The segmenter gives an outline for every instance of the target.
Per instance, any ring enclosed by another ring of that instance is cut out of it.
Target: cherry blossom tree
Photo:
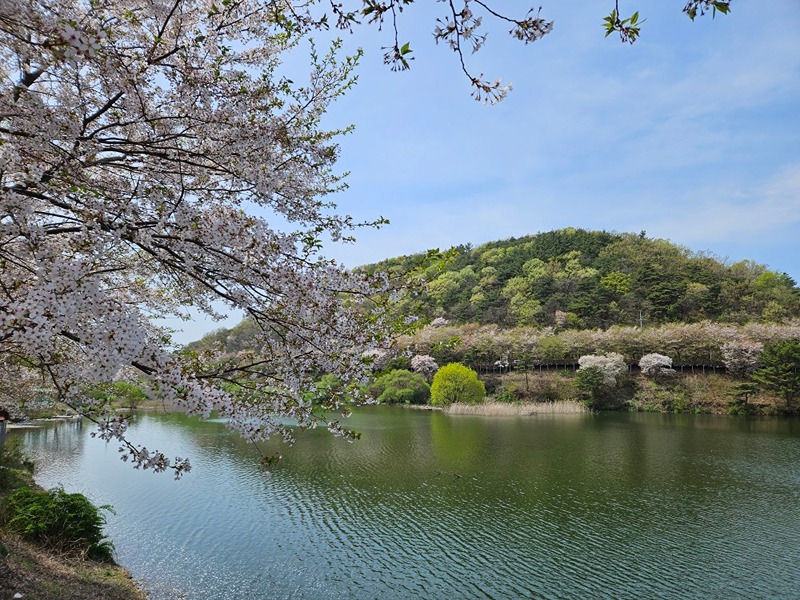
[[[184,472],[189,462],[137,446],[126,438],[126,421],[106,413],[84,393],[88,386],[111,381],[121,367],[133,366],[147,378],[150,396],[203,416],[216,410],[249,440],[259,441],[276,432],[289,435],[279,420],[287,416],[307,427],[319,422],[303,392],[313,387],[313,375],[324,371],[348,380],[364,378],[368,369],[363,352],[381,345],[388,331],[385,314],[369,300],[386,287],[382,277],[354,274],[318,254],[323,236],[346,241],[356,224],[324,199],[342,183],[332,168],[337,155],[336,132],[322,130],[319,121],[329,103],[349,87],[356,58],[339,58],[336,45],[327,54],[312,53],[308,82],[295,83],[278,73],[281,55],[296,43],[295,28],[284,22],[290,7],[267,0],[181,0],[154,2],[147,0],[0,0],[0,359],[7,382],[22,367],[43,376],[59,399],[98,423],[100,438],[120,441],[122,456],[139,467]],[[167,332],[153,325],[153,318],[184,313],[184,306],[217,317],[219,304],[244,311],[258,329],[256,349],[234,356],[172,352]],[[332,430],[340,430],[339,423],[324,421]],[[281,231],[271,221],[289,223]]]
[[[612,386],[616,384],[618,377],[627,369],[623,356],[617,353],[612,352],[605,355],[585,355],[580,357],[578,361],[579,365],[579,371],[591,369],[595,369],[601,373],[603,377],[603,383],[608,386]]]
[[[435,374],[439,367],[434,358],[426,354],[421,355],[416,355],[411,358],[411,367],[413,372],[422,374],[424,376],[429,379]]]
[[[759,357],[763,349],[763,344],[755,341],[744,339],[728,341],[722,345],[720,349],[726,369],[731,374],[740,376],[752,373],[758,366]]]
[[[649,377],[656,377],[672,375],[676,373],[672,366],[673,360],[668,356],[656,353],[650,353],[641,357],[638,363],[639,368],[643,374]]]

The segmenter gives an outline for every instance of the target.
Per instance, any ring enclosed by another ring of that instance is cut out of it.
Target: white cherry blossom
[[[287,416],[308,427],[317,419],[304,395],[318,372],[330,372],[349,380],[366,377],[365,350],[381,346],[385,338],[385,316],[370,299],[385,291],[385,279],[352,273],[317,253],[323,236],[342,241],[355,226],[349,217],[337,215],[325,197],[342,185],[332,166],[337,156],[336,133],[321,129],[320,120],[328,105],[351,85],[355,58],[339,58],[336,46],[327,55],[314,55],[306,83],[294,83],[279,74],[280,57],[297,42],[295,33],[278,23],[280,15],[273,1],[150,0],[3,0],[0,27],[0,358],[4,380],[23,368],[48,385],[58,398],[98,422],[100,438],[120,441],[122,453],[138,467],[184,472],[189,463],[135,445],[126,438],[126,424],[86,397],[87,386],[112,381],[122,367],[134,367],[144,376],[151,396],[202,416],[217,411],[248,439],[261,440],[275,432],[288,435],[281,424]],[[246,313],[259,329],[258,348],[235,357],[173,352],[166,332],[154,326],[152,318],[180,313],[190,306],[213,316],[218,301]],[[290,230],[278,231],[271,221],[289,222]],[[14,402],[13,393],[0,400]]]

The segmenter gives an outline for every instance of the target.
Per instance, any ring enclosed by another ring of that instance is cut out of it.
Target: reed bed
[[[445,411],[450,414],[492,416],[525,416],[545,414],[577,414],[589,412],[584,406],[576,402],[562,401],[534,403],[511,403],[487,401],[483,403],[474,405],[457,403],[451,404]]]

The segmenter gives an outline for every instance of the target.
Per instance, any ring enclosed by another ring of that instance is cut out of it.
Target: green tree
[[[397,369],[379,377],[376,386],[381,391],[377,398],[379,402],[402,404],[425,404],[431,396],[430,388],[423,376],[404,369]]]
[[[431,387],[431,404],[438,406],[446,406],[454,402],[473,404],[481,402],[487,393],[484,384],[479,380],[475,371],[459,363],[450,363],[439,369],[435,375]]]
[[[109,390],[112,402],[118,403],[122,406],[133,410],[137,408],[140,404],[147,400],[147,395],[143,389],[132,383],[125,381],[117,381],[109,385]]]
[[[607,394],[608,387],[605,375],[599,367],[593,366],[578,370],[575,377],[576,385],[580,395],[580,399],[582,404],[591,409],[597,409],[603,404]]]
[[[760,358],[761,367],[752,374],[751,378],[766,389],[775,393],[785,401],[787,410],[794,410],[793,402],[800,393],[800,339],[788,339],[771,344],[765,347]]]

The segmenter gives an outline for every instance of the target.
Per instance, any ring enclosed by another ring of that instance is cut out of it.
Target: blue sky
[[[474,101],[454,54],[433,42],[434,19],[446,5],[420,0],[402,14],[400,41],[410,41],[415,58],[410,71],[395,74],[383,65],[381,47],[391,43],[387,32],[360,30],[344,44],[365,49],[357,86],[328,112],[328,126],[356,125],[355,131],[341,140],[341,170],[350,172],[349,187],[335,198],[339,211],[363,219],[386,216],[392,224],[376,231],[359,230],[357,244],[326,247],[326,253],[351,267],[398,255],[468,243],[480,243],[570,226],[621,232],[642,232],[733,261],[749,258],[800,280],[800,1],[774,0],[768,3],[735,1],[730,15],[699,18],[693,23],[681,12],[684,0],[621,1],[623,17],[638,9],[645,21],[639,42],[631,46],[603,34],[601,20],[613,7],[613,2],[545,2],[541,15],[556,22],[552,34],[527,47],[505,35],[507,28],[487,21],[487,47],[468,58],[473,71],[514,83],[512,93],[498,106],[484,106]],[[176,338],[185,342],[220,324],[196,323]]]

